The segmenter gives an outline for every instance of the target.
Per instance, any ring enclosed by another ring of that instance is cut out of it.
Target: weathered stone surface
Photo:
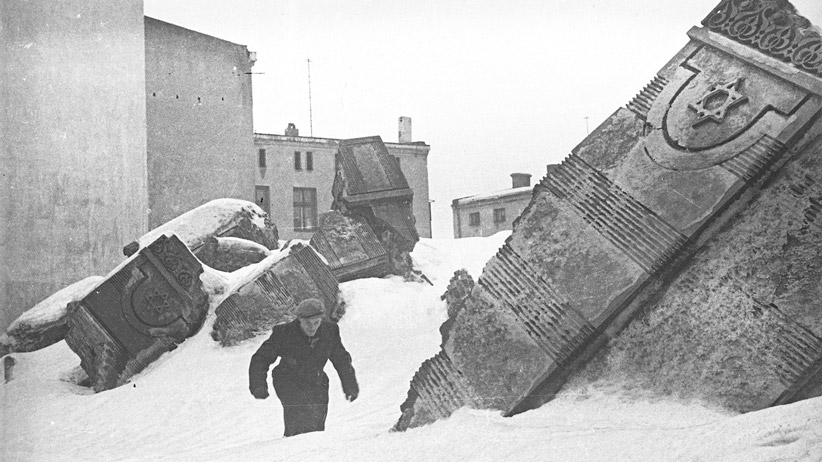
[[[336,161],[337,171],[332,190],[333,201],[332,209],[364,222],[371,228],[388,255],[393,274],[406,275],[413,272],[410,254],[419,238],[416,231],[412,205],[413,201],[413,194],[397,162],[388,152],[380,136],[341,140]]]
[[[651,305],[596,357],[596,372],[593,367],[582,373],[585,378],[593,381],[602,373],[621,376],[626,384],[689,398],[697,398],[740,411],[748,411],[820,394],[822,357],[822,269],[822,229],[818,220],[822,193],[822,138],[818,136],[814,143],[794,155],[794,159],[782,169],[745,212],[712,239],[657,302]]]
[[[346,217],[339,212],[333,211],[321,215],[319,221],[319,228],[310,241],[310,245],[320,253],[328,263],[336,279],[340,282],[361,278],[374,277],[380,277],[390,274],[389,260],[385,250],[369,226],[355,218]]]
[[[93,289],[105,279],[99,276],[91,276],[68,286],[50,296],[25,312],[9,326],[5,333],[0,336],[0,356],[14,352],[28,352],[38,350],[63,340],[68,330],[68,319],[76,304],[74,303],[85,297]]]
[[[278,245],[278,233],[275,225],[264,211],[252,202],[235,199],[217,199],[197,207],[158,227],[123,248],[125,256],[133,255],[136,251],[152,242],[160,235],[173,233],[180,238],[197,257],[208,237],[234,237],[249,240],[261,245],[268,249],[276,249]]]
[[[271,254],[268,248],[249,240],[233,237],[226,237],[216,238],[211,236],[204,239],[203,244],[195,253],[198,259],[210,267],[225,272],[232,272],[249,265],[258,263]]]
[[[535,407],[552,398],[570,375],[582,368],[613,336],[622,335],[587,373],[623,371],[662,393],[680,392],[739,410],[753,410],[822,392],[822,308],[819,293],[822,259],[816,216],[822,211],[822,165],[817,138],[822,131],[822,78],[806,73],[795,60],[788,64],[704,28],[690,30],[691,41],[625,108],[618,110],[560,164],[550,168],[502,249],[488,263],[469,297],[451,301],[448,320],[443,326],[442,354],[448,358],[449,369],[472,394],[460,404],[436,402],[436,393],[421,394],[417,388],[440,379],[430,367],[422,367],[413,380],[397,430],[449,415],[459,405],[499,409],[507,416]],[[751,15],[795,14],[788,3],[723,1],[713,14]],[[772,32],[766,22],[758,24],[766,35]],[[621,331],[639,313],[640,319]]]
[[[293,318],[293,312],[301,301],[310,298],[317,298],[324,301],[326,308],[326,318],[338,321],[344,312],[344,307],[339,297],[338,283],[328,267],[319,257],[313,248],[298,244],[288,250],[285,256],[275,255],[260,263],[264,268],[249,281],[224,300],[216,309],[216,319],[213,326],[212,337],[224,346],[233,345],[247,339],[268,331],[276,324]]]
[[[202,265],[176,236],[161,236],[117,268],[97,287],[79,302],[69,319],[69,330],[65,338],[67,344],[81,359],[81,366],[86,372],[95,391],[102,391],[121,385],[164,353],[171,350],[201,327],[208,310],[208,298],[202,287],[199,277],[203,270]]]

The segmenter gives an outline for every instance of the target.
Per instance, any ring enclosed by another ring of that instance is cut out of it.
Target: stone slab
[[[816,382],[822,362],[822,310],[802,293],[817,294],[820,258],[814,222],[822,207],[815,191],[821,169],[812,168],[794,174],[796,153],[818,158],[817,136],[822,140],[822,97],[808,81],[822,81],[807,64],[819,54],[790,62],[801,79],[786,78],[784,65],[770,66],[773,49],[752,48],[753,53],[734,53],[735,47],[717,48],[707,41],[694,40],[677,53],[626,107],[615,112],[559,165],[551,166],[502,249],[489,261],[469,297],[445,296],[459,308],[449,307],[449,320],[442,326],[443,350],[415,374],[396,429],[404,429],[446,416],[461,405],[498,409],[508,416],[537,406],[552,398],[567,379],[595,357],[611,364],[613,377],[629,363],[663,394],[677,378],[680,387],[734,409],[751,410],[786,402],[821,388]],[[761,1],[725,0],[711,13],[728,16],[709,23],[747,24],[767,37],[773,30],[768,22],[744,23],[743,17],[795,18],[790,4]],[[769,199],[784,174],[802,179],[781,190],[806,191],[801,213],[788,214],[790,200]],[[452,390],[455,379],[472,394],[443,403],[429,387]],[[800,20],[791,20],[794,28],[780,31],[802,37],[796,48],[817,39]],[[625,340],[617,355],[596,356],[609,339],[618,335]],[[792,293],[796,300],[782,302],[778,292]],[[799,251],[785,254],[794,244]],[[762,269],[753,262],[762,257]],[[769,242],[762,233],[773,233]]]
[[[312,247],[298,244],[288,250],[288,255],[283,258],[271,257],[269,263],[265,260],[259,264],[266,266],[252,280],[242,285],[216,308],[216,318],[210,335],[224,346],[234,345],[244,340],[269,331],[275,324],[293,319],[293,312],[301,301],[310,298],[322,299],[326,308],[326,318],[335,321],[341,317],[344,310],[339,294],[338,283],[330,269],[320,258]]]
[[[336,211],[332,211],[321,215],[319,219],[319,229],[311,239],[310,244],[326,261],[335,277],[339,282],[343,282],[354,279],[370,277],[381,277],[391,273],[387,254],[374,233],[368,225],[358,220],[347,217]]]
[[[199,330],[207,313],[208,298],[202,287],[199,277],[203,270],[201,264],[176,236],[161,236],[127,260],[110,274],[99,286],[79,302],[69,319],[69,330],[65,338],[66,343],[81,359],[81,366],[88,375],[95,391],[107,390],[122,384],[157,358]]]

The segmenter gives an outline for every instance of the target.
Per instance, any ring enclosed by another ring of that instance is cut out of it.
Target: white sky
[[[397,141],[398,116],[412,117],[414,140],[430,144],[429,173],[434,238],[453,237],[450,203],[452,199],[511,187],[510,172],[532,173],[532,185],[543,178],[546,164],[559,162],[586,136],[586,118],[590,131],[632,98],[687,41],[686,32],[701,21],[720,0],[625,0],[621,1],[569,0],[450,1],[344,0],[301,1],[243,0],[227,2],[196,0],[145,0],[145,15],[244,45],[258,54],[253,79],[255,132],[282,134],[288,122],[295,122],[302,135],[310,135],[307,59],[311,58],[311,89],[314,136],[340,138],[380,135],[384,141]],[[821,0],[798,0],[791,2],[815,24],[822,25]]]

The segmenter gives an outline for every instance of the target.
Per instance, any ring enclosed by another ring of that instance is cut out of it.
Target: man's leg
[[[285,426],[284,437],[293,436],[299,434],[316,431],[323,431],[327,414],[328,400],[328,378],[324,373],[319,384],[300,383],[285,379],[275,381],[274,385],[275,391],[283,406],[284,426]]]

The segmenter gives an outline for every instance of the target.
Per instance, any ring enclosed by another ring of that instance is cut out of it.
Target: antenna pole
[[[309,107],[310,131],[310,136],[313,137],[313,117],[312,104],[311,89],[310,66],[310,59],[307,59],[308,77],[308,85]]]

